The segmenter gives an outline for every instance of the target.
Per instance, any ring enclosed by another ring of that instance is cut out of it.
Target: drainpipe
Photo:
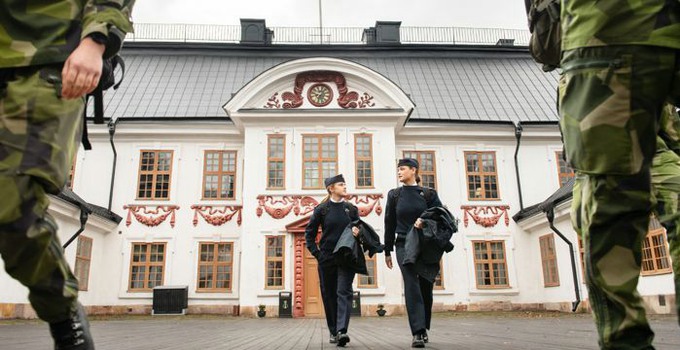
[[[573,280],[576,300],[572,304],[572,312],[576,311],[581,301],[579,286],[579,283],[577,275],[576,264],[573,245],[554,225],[554,208],[550,208],[546,213],[550,228],[568,245],[570,254],[572,271]]]
[[[515,136],[517,141],[514,156],[517,184],[519,196],[520,210],[524,209],[521,183],[519,167],[518,160],[518,154],[521,142],[522,133],[523,129],[520,121],[513,125],[515,126]]]
[[[110,189],[108,205],[108,209],[110,212],[112,205],[112,201],[114,186],[116,172],[117,156],[117,151],[115,147],[114,141],[114,137],[117,123],[118,123],[118,119],[115,120],[111,119],[108,124],[110,138],[110,142],[113,153],[113,158],[112,171],[110,185]]]
[[[88,208],[81,204],[79,204],[80,212],[80,223],[81,225],[78,231],[63,245],[63,249],[66,249],[81,233],[85,230],[85,226],[88,220],[89,216],[91,212]]]

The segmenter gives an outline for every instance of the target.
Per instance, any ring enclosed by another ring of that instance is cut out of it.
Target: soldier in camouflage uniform
[[[641,299],[636,289],[641,267],[641,244],[646,234],[653,203],[650,168],[655,154],[660,115],[666,102],[680,105],[680,0],[611,0],[594,2],[590,0],[562,0],[562,67],[564,78],[560,86],[560,126],[563,133],[567,159],[578,172],[573,197],[581,199],[581,205],[574,205],[572,216],[581,229],[585,247],[586,277],[590,301],[599,334],[599,344],[602,349],[652,349],[653,333],[648,324]]]
[[[0,199],[0,252],[7,272],[30,290],[29,299],[38,316],[49,323],[56,349],[94,349],[83,307],[77,302],[77,282],[66,261],[56,233],[57,229],[54,219],[46,212],[49,202],[47,194],[56,194],[63,188],[71,163],[80,141],[85,95],[97,86],[102,68],[102,59],[113,55],[119,50],[124,34],[132,31],[130,13],[134,0],[52,0],[36,1],[4,0],[0,9]]]

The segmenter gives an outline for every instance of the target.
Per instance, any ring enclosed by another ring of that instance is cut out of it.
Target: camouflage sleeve
[[[125,34],[133,32],[133,28],[131,19],[131,12],[136,0],[88,0],[83,10],[81,39],[93,33],[97,32],[106,36],[109,40],[106,50],[105,57],[111,56],[119,51]]]
[[[680,117],[677,112],[676,107],[671,104],[667,104],[663,109],[661,114],[659,135],[669,149],[670,149],[680,156]]]

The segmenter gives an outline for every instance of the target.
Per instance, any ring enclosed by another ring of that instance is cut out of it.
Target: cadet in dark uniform
[[[352,286],[355,274],[352,270],[337,265],[332,256],[333,251],[340,237],[345,229],[351,222],[359,219],[358,209],[353,205],[345,201],[346,191],[346,185],[342,174],[325,179],[324,183],[329,195],[315,208],[305,232],[306,247],[317,260],[322,297],[328,326],[330,333],[330,343],[343,347],[351,341],[347,333],[350,317],[353,291]],[[316,238],[320,224],[323,232],[317,246]],[[355,226],[352,231],[356,237],[359,233],[359,229]]]
[[[414,159],[409,158],[398,161],[398,180],[404,184],[401,188],[391,189],[388,195],[385,218],[385,255],[387,267],[392,269],[393,265],[391,253],[396,245],[397,262],[404,280],[404,291],[409,323],[413,336],[412,347],[422,348],[428,340],[427,331],[430,327],[433,298],[433,283],[418,275],[415,270],[415,264],[403,265],[404,257],[404,244],[406,236],[412,227],[421,228],[423,223],[419,217],[425,210],[442,205],[435,190],[419,186],[420,180],[418,173],[419,163]]]

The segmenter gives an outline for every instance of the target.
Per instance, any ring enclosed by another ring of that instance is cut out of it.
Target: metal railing
[[[500,39],[507,39],[514,40],[515,45],[524,46],[528,45],[530,35],[529,30],[485,28],[445,27],[400,27],[401,44],[447,44],[470,45],[495,45]],[[170,24],[135,23],[135,33],[127,36],[126,40],[133,41],[196,42],[211,42],[238,43],[241,39],[241,27],[237,25]],[[272,44],[363,44],[364,27],[324,27],[322,31],[317,27],[269,27],[273,32]]]

